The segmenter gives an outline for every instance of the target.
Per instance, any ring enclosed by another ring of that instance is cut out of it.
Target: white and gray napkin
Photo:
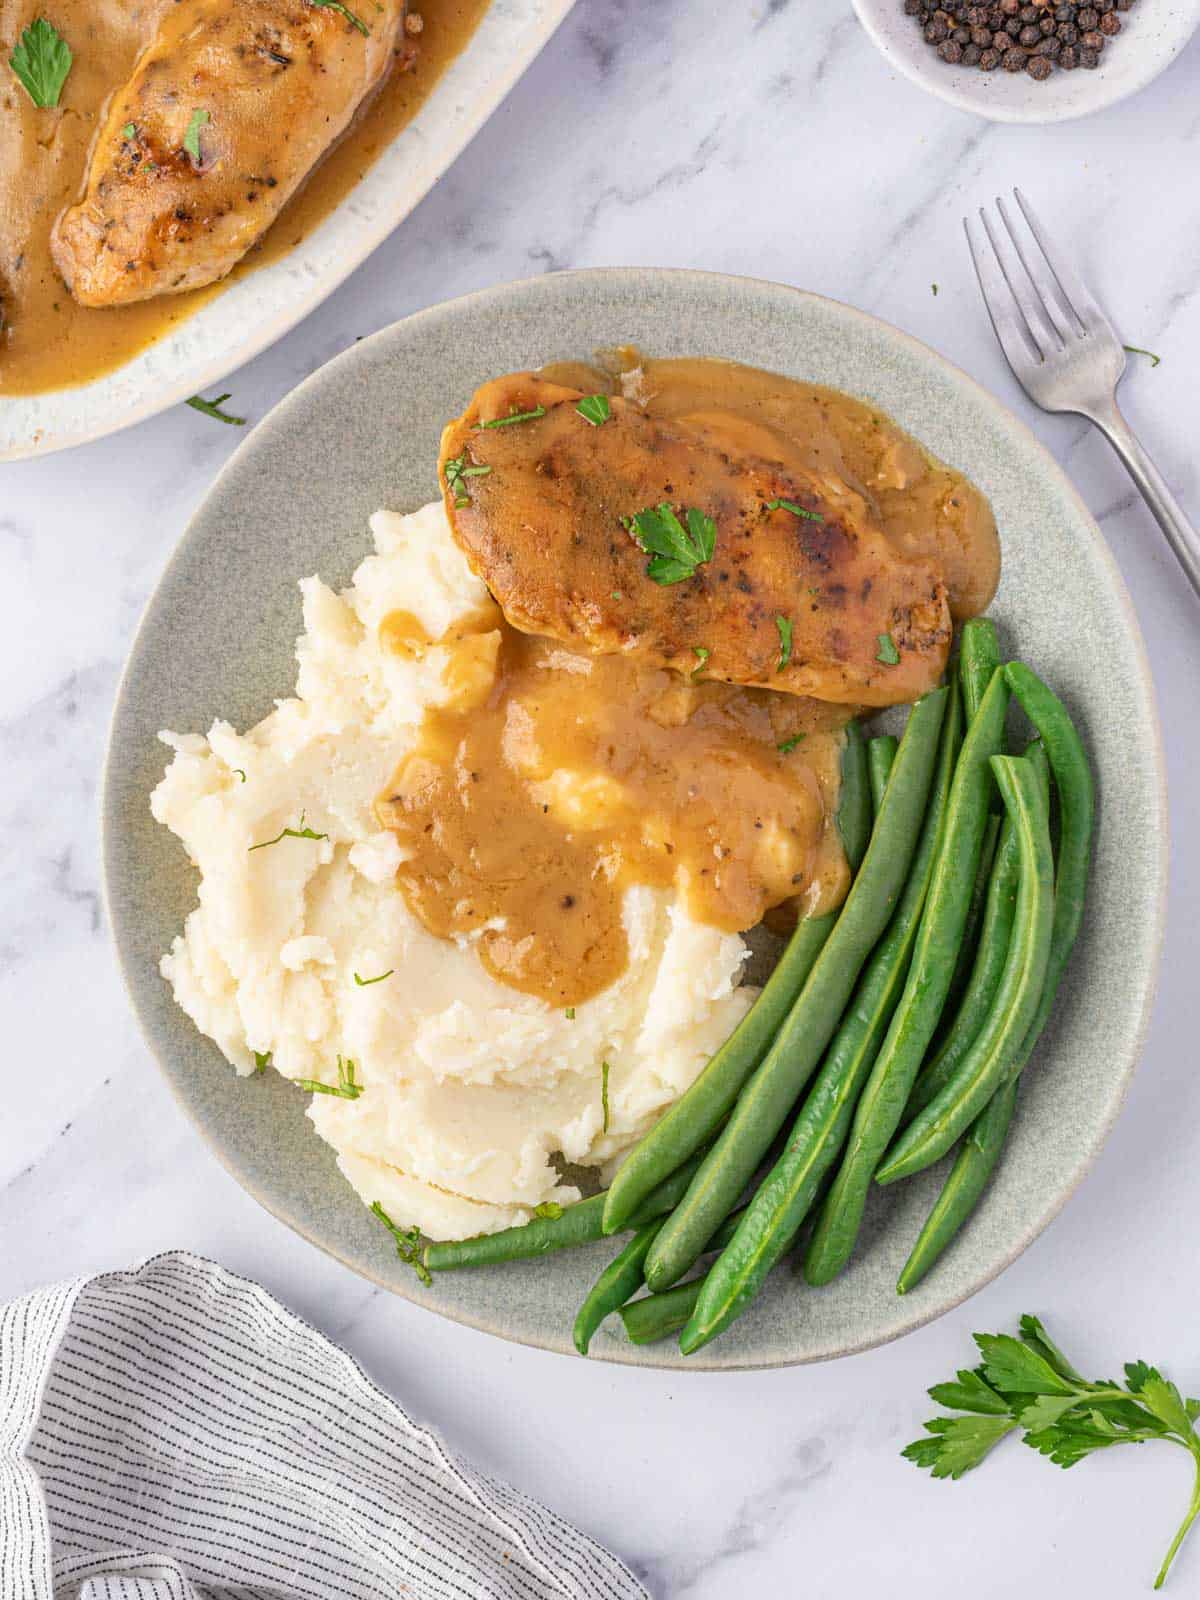
[[[196,1256],[174,1251],[131,1271],[110,1273],[38,1291],[0,1310],[0,1600],[650,1600],[645,1589],[621,1562],[536,1502],[454,1458],[437,1436],[415,1424],[348,1356],[256,1285]]]

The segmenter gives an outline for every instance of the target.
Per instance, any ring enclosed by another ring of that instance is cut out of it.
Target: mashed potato
[[[441,1240],[524,1222],[538,1203],[576,1199],[551,1157],[606,1168],[634,1143],[687,1086],[751,1004],[754,990],[736,986],[747,950],[743,939],[691,920],[676,894],[642,887],[627,890],[621,908],[631,956],[624,975],[571,1016],[490,977],[468,939],[441,941],[415,920],[393,880],[402,857],[394,834],[379,831],[372,803],[415,738],[425,707],[445,702],[448,650],[433,645],[418,660],[381,647],[378,626],[396,609],[411,612],[434,641],[487,599],[453,541],[440,502],[406,517],[380,511],[371,521],[378,553],[362,561],[347,592],[336,594],[314,577],[301,583],[305,632],[299,641],[297,693],[244,735],[218,720],[207,735],[162,733],[176,754],[151,800],[154,817],[178,835],[200,873],[198,904],[161,965],[180,1005],[243,1075],[266,1057],[286,1077],[338,1083],[338,1058],[353,1060],[359,1098],[313,1094],[308,1113],[365,1203],[379,1202],[394,1221]],[[560,772],[558,785],[584,791],[599,773]],[[601,1087],[603,1063],[609,1063],[609,1127],[605,1132]]]

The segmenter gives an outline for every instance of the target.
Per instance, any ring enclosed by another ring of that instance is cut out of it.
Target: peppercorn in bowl
[[[993,121],[1047,123],[1089,115],[1143,89],[1175,59],[1200,23],[1200,0],[853,0],[859,19],[888,62],[913,82],[961,108]]]

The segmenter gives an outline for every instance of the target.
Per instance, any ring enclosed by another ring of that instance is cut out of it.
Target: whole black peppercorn
[[[1059,66],[1065,70],[1072,70],[1078,67],[1079,63],[1078,51],[1076,46],[1072,44],[1063,46],[1058,59]]]
[[[952,36],[953,40],[962,47],[970,42],[970,31],[965,27],[959,27],[954,30]]]
[[[1032,47],[1039,43],[1041,38],[1040,30],[1036,26],[1027,25],[1022,27],[1018,36],[1018,42],[1027,47]]]
[[[1013,73],[1023,70],[1028,59],[1024,50],[1016,47],[1007,50],[1002,59],[1002,65],[1006,71]]]
[[[980,48],[977,44],[971,43],[964,47],[963,51],[962,60],[964,65],[973,67],[978,65],[980,61],[982,53]]]
[[[1110,13],[1116,9],[1116,0],[1092,0],[1092,5],[1102,16],[1106,14]]]
[[[1121,11],[1127,11],[1131,9],[1134,2],[1134,0],[1117,0],[1117,9]]]
[[[1074,20],[1076,9],[1075,4],[1059,4],[1054,12],[1054,17],[1057,22],[1070,22]]]
[[[987,48],[991,45],[993,37],[991,29],[985,26],[971,28],[971,43],[982,49]]]
[[[1056,25],[1052,16],[1048,13],[1044,13],[1038,25],[1040,33],[1045,37],[1048,37],[1054,33]]]
[[[1031,4],[1027,4],[1022,6],[1018,14],[1022,22],[1027,24],[1032,23],[1036,23],[1039,17],[1039,11],[1037,7]]]
[[[949,64],[958,64],[962,58],[962,46],[951,38],[938,46],[938,55]]]
[[[973,5],[966,11],[966,23],[973,28],[986,26],[987,10],[984,6]],[[1110,0],[1110,10],[1112,4],[1115,4],[1115,0]]]
[[[921,0],[905,0],[904,9],[906,14],[910,16],[918,16],[921,12]]]
[[[984,50],[981,55],[979,65],[983,71],[993,71],[1000,65],[1001,53],[998,49],[990,48]]]
[[[1019,13],[1020,7],[1020,0],[999,0],[999,8],[1006,17],[1015,17]]]
[[[1022,26],[1018,18],[1009,18],[1005,24],[1004,32],[1013,40],[1016,40],[1020,33]]]
[[[1080,9],[1076,21],[1082,32],[1097,28],[1099,18],[1099,14],[1093,7],[1088,6]]]
[[[1100,57],[1098,52],[1082,46],[1079,51],[1079,65],[1086,69],[1096,69],[1099,65]]]
[[[1111,37],[1119,33],[1122,28],[1121,20],[1115,11],[1111,11],[1100,17],[1099,30],[1103,35]]]
[[[1052,63],[1048,57],[1043,55],[1034,55],[1029,58],[1026,69],[1029,75],[1036,80],[1043,80],[1049,77],[1053,69]]]
[[[940,21],[934,18],[925,26],[924,35],[927,42],[936,45],[948,38],[949,30],[945,22]]]
[[[1060,23],[1056,30],[1056,35],[1062,44],[1067,45],[1077,44],[1079,31],[1075,23]]]
[[[1103,49],[1106,41],[1104,35],[1097,30],[1093,29],[1083,34],[1080,41],[1082,47],[1086,50],[1093,51],[1098,55]]]
[[[1036,53],[1047,56],[1052,60],[1057,60],[1063,48],[1061,43],[1057,38],[1051,37],[1044,40],[1037,48]]]

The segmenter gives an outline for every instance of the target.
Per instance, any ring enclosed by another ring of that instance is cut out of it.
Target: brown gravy
[[[418,110],[447,66],[464,49],[490,0],[417,0],[424,29],[409,41],[415,48],[405,71],[396,69],[345,139],[317,169],[262,240],[221,284],[115,308],[82,308],[72,299],[55,270],[48,241],[54,220],[82,191],[91,144],[111,93],[128,78],[141,51],[176,0],[56,0],[50,19],[72,47],[74,61],[56,109],[38,110],[6,66],[0,74],[0,395],[30,394],[83,384],[117,367],[170,332],[233,279],[282,257],[322,221]],[[0,36],[5,60],[23,29],[46,10],[40,0],[0,0]]]
[[[407,857],[397,879],[408,904],[428,929],[442,937],[473,935],[485,966],[502,982],[562,1007],[586,1000],[618,977],[629,959],[620,902],[629,883],[680,887],[694,918],[730,931],[834,908],[845,895],[849,873],[835,825],[844,725],[855,709],[764,689],[706,681],[702,666],[688,677],[617,653],[601,655],[514,630],[493,603],[484,615],[452,632],[448,704],[426,713],[418,740],[377,803],[381,823],[395,831]],[[543,369],[543,377],[586,391],[622,392],[662,418],[710,413],[769,428],[816,468],[838,474],[867,498],[886,535],[901,553],[934,558],[942,569],[956,618],[976,614],[989,604],[999,579],[999,541],[988,501],[967,479],[933,457],[873,406],[848,395],[735,364],[705,359],[652,360],[628,348],[605,357],[603,367],[568,362]],[[395,612],[380,627],[387,648],[418,655],[431,643],[410,613]]]
[[[493,610],[448,637],[450,702],[426,713],[418,741],[377,803],[381,822],[395,832],[407,857],[397,880],[411,909],[431,932],[445,938],[474,934],[483,964],[502,982],[559,1006],[577,1005],[619,977],[629,959],[620,903],[627,885],[680,886],[693,917],[729,931],[757,925],[769,908],[797,899],[814,913],[841,902],[848,873],[834,822],[847,708],[655,670],[617,655],[598,657],[514,630]],[[379,629],[387,647],[411,656],[430,643],[411,615],[394,612]]]

